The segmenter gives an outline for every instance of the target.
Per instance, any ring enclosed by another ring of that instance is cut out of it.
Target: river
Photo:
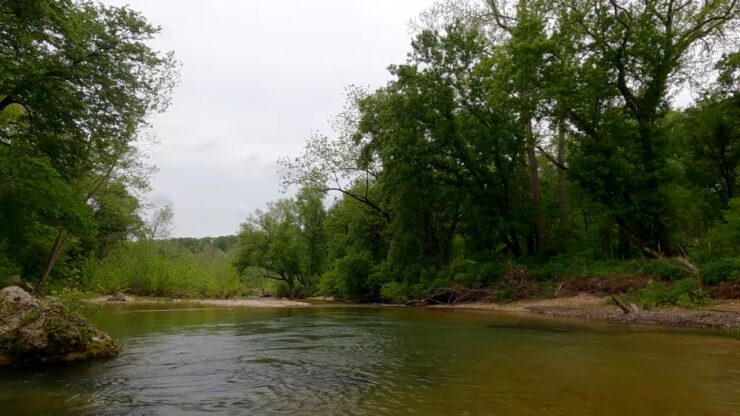
[[[239,415],[465,415],[740,415],[740,339],[704,331],[683,331],[585,323],[496,313],[400,308],[311,308],[293,309],[222,308],[164,305],[107,306],[93,317],[93,321],[122,345],[124,353],[112,360],[50,367],[0,369],[0,413],[4,415],[46,414],[51,415],[83,414],[138,415],[210,414]]]

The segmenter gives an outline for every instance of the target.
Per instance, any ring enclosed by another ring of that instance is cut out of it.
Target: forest
[[[584,279],[629,282],[627,289],[641,304],[692,306],[716,297],[740,297],[740,53],[737,28],[740,6],[736,0],[686,1],[663,0],[449,1],[424,12],[413,24],[414,35],[406,61],[388,65],[392,80],[378,88],[348,86],[344,111],[334,117],[332,131],[311,133],[303,149],[280,160],[281,185],[287,196],[246,217],[238,235],[203,239],[171,239],[166,229],[174,214],[172,206],[150,207],[144,201],[153,168],[147,162],[150,117],[166,109],[179,79],[179,63],[173,54],[154,50],[147,43],[161,31],[135,11],[85,1],[33,0],[0,4],[0,280],[29,282],[38,294],[69,289],[107,293],[125,290],[142,295],[225,298],[260,293],[294,297],[321,295],[349,301],[388,302],[485,298],[500,301],[539,296],[556,296],[564,286]]]

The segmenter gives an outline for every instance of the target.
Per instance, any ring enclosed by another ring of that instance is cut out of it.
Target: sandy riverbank
[[[282,299],[267,298],[261,299],[181,299],[155,298],[132,296],[126,295],[125,301],[113,301],[109,300],[110,296],[101,296],[88,299],[89,303],[100,304],[119,304],[123,303],[130,304],[159,304],[164,303],[175,304],[179,303],[186,304],[194,304],[225,307],[253,307],[276,308],[306,307],[311,306],[309,303],[305,302]]]
[[[575,296],[549,299],[525,300],[503,304],[489,303],[464,303],[456,305],[433,305],[428,308],[443,309],[478,310],[525,313],[532,313],[556,317],[576,318],[612,322],[655,325],[677,327],[690,327],[732,329],[740,329],[740,300],[730,300],[720,301],[709,306],[693,309],[671,307],[648,309],[642,309],[637,313],[626,314],[618,307],[609,303],[609,297],[601,297],[590,294],[582,293]]]
[[[740,301],[736,300],[719,301],[709,306],[693,309],[688,309],[675,307],[667,308],[641,309],[638,313],[624,314],[622,310],[609,302],[610,297],[601,297],[586,293],[581,293],[575,296],[546,299],[523,300],[507,303],[472,302],[453,305],[438,305],[424,306],[431,309],[474,310],[497,312],[529,313],[549,316],[632,324],[642,324],[677,327],[690,327],[732,329],[740,329]],[[365,306],[337,302],[333,303],[329,302],[313,303],[284,299],[264,298],[256,299],[174,299],[127,296],[125,304],[146,304],[167,303],[196,304],[223,307],[292,308],[319,307],[338,307]],[[108,295],[89,299],[90,303],[105,304],[124,303],[110,301]]]

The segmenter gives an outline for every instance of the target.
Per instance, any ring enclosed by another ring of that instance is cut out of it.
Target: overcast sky
[[[104,0],[106,4],[128,6],[141,12],[153,23],[162,27],[162,34],[152,45],[161,50],[173,50],[181,64],[182,81],[167,112],[152,119],[154,132],[162,142],[154,150],[153,162],[159,169],[152,181],[151,201],[160,204],[172,202],[176,211],[174,236],[213,236],[235,233],[249,212],[281,196],[278,181],[276,161],[280,156],[296,156],[312,131],[328,131],[327,120],[342,109],[344,89],[348,84],[382,86],[389,78],[386,66],[404,61],[410,42],[408,23],[435,0],[212,0],[208,2],[175,0]]]

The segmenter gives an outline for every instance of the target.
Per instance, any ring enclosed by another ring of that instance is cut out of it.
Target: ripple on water
[[[124,346],[124,354],[113,360],[59,369],[22,373],[22,377],[0,376],[0,385],[9,389],[10,395],[0,397],[0,406],[13,414],[35,413],[58,414],[82,413],[120,415],[127,414],[165,415],[174,414],[358,415],[453,414],[567,414],[590,413],[661,414],[731,414],[740,407],[740,359],[740,341],[707,336],[561,326],[538,321],[504,319],[497,315],[469,318],[454,314],[427,315],[407,310],[330,310],[272,311],[206,309],[128,314],[109,312],[101,322]]]

